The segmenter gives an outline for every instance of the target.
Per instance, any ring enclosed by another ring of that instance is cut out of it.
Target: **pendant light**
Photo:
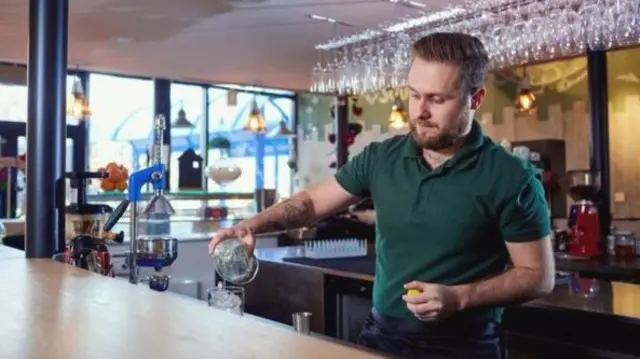
[[[407,112],[404,107],[404,105],[402,101],[398,95],[396,95],[392,107],[391,112],[389,116],[389,128],[397,130],[407,127],[408,121],[408,116]]]
[[[525,68],[524,75],[519,85],[518,91],[516,95],[515,106],[517,111],[523,113],[530,113],[534,111],[537,107],[536,98],[533,92],[530,84],[529,77]]]
[[[178,112],[176,121],[172,124],[172,128],[192,128],[195,126],[186,118],[186,113],[183,108],[181,103],[181,107]]]
[[[257,104],[255,97],[252,102],[251,109],[249,116],[245,122],[244,126],[244,130],[256,133],[262,133],[266,131],[266,123],[260,109]]]
[[[87,119],[91,115],[91,111],[89,107],[88,101],[84,93],[84,90],[80,79],[75,75],[74,81],[71,92],[67,98],[66,109],[67,115],[82,119]]]

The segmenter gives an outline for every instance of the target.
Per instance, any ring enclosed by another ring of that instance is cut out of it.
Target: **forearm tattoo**
[[[257,215],[249,221],[254,233],[275,231],[298,228],[310,225],[316,220],[316,216],[312,199],[304,192],[296,195],[291,198],[269,208]]]

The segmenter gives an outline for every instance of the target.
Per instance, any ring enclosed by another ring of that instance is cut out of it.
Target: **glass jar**
[[[623,259],[631,259],[635,258],[636,254],[636,241],[634,237],[632,232],[628,231],[618,231],[615,236],[615,254],[616,258]]]
[[[228,150],[219,150],[218,157],[207,169],[207,177],[221,187],[224,187],[233,183],[242,175],[242,169],[230,158],[230,154]]]

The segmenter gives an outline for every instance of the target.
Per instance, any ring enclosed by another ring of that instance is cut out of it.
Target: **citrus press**
[[[164,116],[160,114],[154,119],[154,136],[152,160],[150,166],[131,173],[128,179],[128,197],[119,206],[120,210],[129,206],[130,227],[129,232],[129,250],[125,253],[129,274],[130,283],[136,284],[141,281],[140,268],[153,268],[154,274],[147,277],[150,289],[164,291],[168,289],[170,276],[163,274],[163,269],[172,265],[178,256],[178,248],[177,239],[170,235],[170,218],[175,212],[171,204],[164,195],[165,179],[165,166],[162,162],[163,158],[163,134],[166,124]],[[138,203],[142,198],[142,187],[148,184],[153,188],[154,194],[140,213],[138,213]],[[141,222],[147,226],[145,235],[138,235]]]

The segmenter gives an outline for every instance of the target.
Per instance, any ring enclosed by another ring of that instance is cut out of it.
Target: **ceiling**
[[[115,73],[160,77],[189,81],[242,84],[298,90],[308,90],[310,73],[318,58],[312,46],[327,41],[337,35],[348,35],[406,15],[420,15],[420,10],[398,5],[382,0],[69,0],[69,66]],[[13,62],[27,63],[28,0],[0,0],[0,59]],[[356,26],[335,26],[329,23],[308,18],[307,13],[333,18]],[[458,3],[462,1],[422,0],[429,10],[437,10],[450,3]]]

